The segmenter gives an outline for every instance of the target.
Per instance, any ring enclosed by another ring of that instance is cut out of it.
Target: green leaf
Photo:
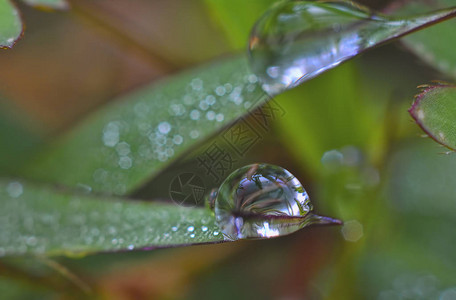
[[[66,0],[22,0],[22,1],[31,6],[33,6],[38,8],[42,8],[61,9],[67,9],[69,6]]]
[[[257,83],[257,78],[249,72],[246,57],[236,57],[212,66],[207,66],[181,74],[163,82],[158,83],[122,97],[104,109],[95,113],[57,141],[31,163],[21,174],[37,180],[63,184],[69,186],[81,184],[90,186],[93,190],[122,195],[128,193],[153,177],[187,151],[266,100],[267,96]]]
[[[0,174],[14,174],[19,167],[26,162],[27,158],[33,155],[37,148],[40,142],[40,137],[36,129],[40,128],[28,120],[30,120],[30,117],[20,111],[0,95],[0,139],[1,143],[0,152]]]
[[[402,39],[403,43],[413,52],[416,54],[431,66],[448,75],[456,79],[456,51],[453,50],[456,48],[456,36],[454,29],[456,26],[456,20],[448,20],[446,21],[426,28],[408,36]],[[441,0],[439,1],[432,1],[427,3],[413,3],[407,4],[404,10],[411,12],[417,12],[428,11],[437,7],[447,7],[456,5],[456,0]]]
[[[23,31],[23,27],[19,13],[15,6],[8,0],[2,0],[0,3],[0,48],[12,48],[17,40],[19,39]]]
[[[210,211],[204,208],[189,208],[166,204],[134,201],[123,201],[119,199],[78,194],[36,185],[20,181],[2,179],[0,183],[0,229],[0,256],[30,254],[63,255],[79,255],[99,251],[113,251],[174,246],[223,241],[223,237],[215,223],[215,219]]]
[[[456,86],[442,83],[443,84],[429,86],[425,85],[421,94],[417,95],[415,100],[409,112],[421,128],[432,138],[439,143],[454,151],[456,148]]]

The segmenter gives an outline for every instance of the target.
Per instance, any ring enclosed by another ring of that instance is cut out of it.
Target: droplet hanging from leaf
[[[257,23],[252,31],[249,43],[249,49],[250,61],[253,72],[258,75],[263,84],[263,89],[271,95],[276,95],[287,89],[292,88],[328,70],[366,50],[429,25],[456,16],[456,7],[436,11],[422,15],[403,18],[391,17],[375,13],[362,6],[346,1],[287,1],[280,3],[264,14]]]
[[[307,193],[299,181],[289,171],[277,166],[266,164],[254,164],[240,168],[229,175],[221,185],[217,193],[212,195],[214,203],[214,210],[217,224],[226,238],[230,240],[235,240],[249,238],[269,238],[289,234],[312,224],[341,224],[341,222],[332,218],[315,215]]]
[[[416,98],[409,112],[421,128],[432,138],[439,143],[452,150],[455,151],[456,147],[456,86],[446,83],[441,83],[433,85],[422,85],[423,90]]]

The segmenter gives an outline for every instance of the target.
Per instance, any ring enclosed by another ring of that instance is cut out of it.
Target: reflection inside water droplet
[[[340,222],[330,218],[318,216],[312,213],[312,206],[305,190],[297,179],[288,171],[280,167],[267,164],[255,164],[240,168],[227,177],[220,187],[215,197],[214,210],[217,224],[227,239],[234,240],[245,238],[268,238],[291,233],[310,224],[331,224]]]
[[[249,50],[251,67],[261,80],[263,89],[271,95],[275,95],[285,90],[296,86],[303,82],[316,76],[367,49],[396,37],[406,34],[429,22],[439,20],[455,13],[449,9],[420,16],[405,19],[389,18],[379,14],[375,14],[366,8],[347,1],[284,1],[274,7],[263,15],[253,29],[249,43]]]

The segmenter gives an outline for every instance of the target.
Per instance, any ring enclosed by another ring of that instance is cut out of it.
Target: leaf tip
[[[442,89],[451,88],[456,88],[454,84],[443,81],[433,80],[431,84],[425,84],[417,86],[422,90],[419,94],[415,95],[415,99],[408,111],[411,116],[420,128],[430,137],[435,141],[452,151],[456,151],[455,147],[456,143],[453,139],[454,133],[454,127],[456,127],[456,121],[451,119],[444,111],[452,104],[446,101],[452,101],[451,95],[449,98]],[[436,93],[429,94],[434,91]]]
[[[10,4],[12,9],[12,13],[16,18],[16,22],[18,22],[20,26],[20,29],[11,37],[7,38],[4,44],[0,41],[0,50],[8,50],[13,48],[19,40],[21,40],[24,34],[25,30],[25,24],[21,13],[14,2],[10,1],[8,3]]]

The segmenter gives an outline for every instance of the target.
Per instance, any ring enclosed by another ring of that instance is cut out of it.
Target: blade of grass
[[[107,107],[92,115],[56,141],[45,151],[36,157],[22,172],[25,176],[36,180],[62,184],[69,186],[85,185],[95,191],[122,195],[130,192],[153,177],[184,153],[266,100],[267,96],[258,85],[256,76],[250,73],[246,58],[242,56],[224,60],[220,63],[200,68],[176,76],[169,80],[149,86],[120,98]]]
[[[187,245],[201,243],[212,243],[224,241],[212,214],[207,208],[189,208],[160,203],[124,201],[122,199],[76,194],[20,181],[1,179],[0,184],[0,229],[0,256],[32,254],[45,255],[70,255],[75,256],[102,251],[126,251],[136,249],[147,249]]]

